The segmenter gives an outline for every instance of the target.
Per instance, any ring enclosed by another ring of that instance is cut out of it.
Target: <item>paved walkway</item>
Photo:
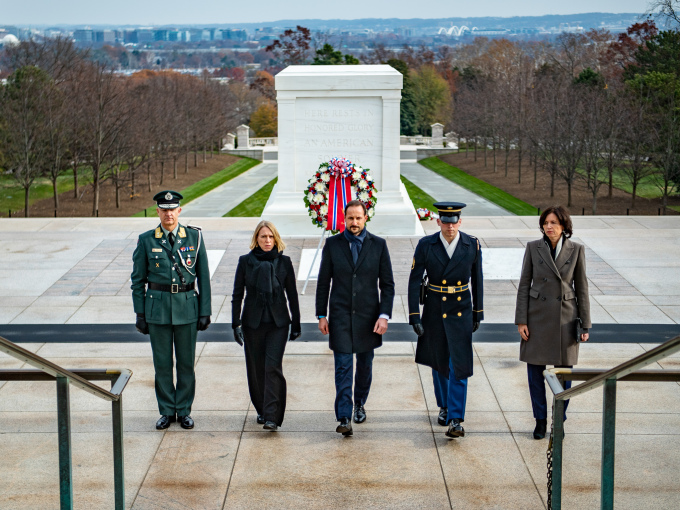
[[[475,344],[475,375],[470,379],[464,439],[449,440],[436,422],[437,411],[430,370],[414,364],[414,346],[409,342],[390,342],[376,351],[372,389],[366,404],[367,422],[354,426],[354,436],[346,439],[335,433],[333,357],[324,342],[289,343],[283,365],[288,387],[287,410],[282,428],[276,433],[262,431],[249,400],[243,349],[233,343],[198,343],[196,353],[197,392],[192,411],[197,427],[189,432],[174,424],[164,433],[153,429],[157,416],[150,344],[24,344],[44,357],[68,368],[129,368],[134,374],[124,393],[126,509],[318,509],[341,508],[402,509],[545,509],[547,440],[535,441],[531,435],[534,426],[523,363],[519,362],[517,344]],[[616,509],[680,508],[677,474],[680,470],[680,386],[669,383],[619,383],[617,394]],[[0,389],[0,471],[3,475],[0,508],[17,510],[58,507],[58,468],[56,398],[53,382],[6,382]],[[75,508],[112,508],[113,486],[110,404],[73,387],[71,393]],[[563,509],[599,508],[601,394],[600,390],[572,399],[565,428]],[[648,344],[594,344],[581,346],[581,368],[609,368],[652,347]],[[1,368],[21,368],[21,362],[0,354]],[[680,355],[649,368],[679,368]]]
[[[545,509],[546,441],[532,440],[533,422],[524,366],[518,359],[518,342],[475,343],[475,375],[470,379],[465,439],[447,440],[438,424],[430,371],[414,363],[414,345],[408,341],[388,342],[377,350],[372,391],[366,405],[369,421],[355,427],[355,436],[343,439],[335,432],[333,358],[325,342],[293,342],[288,345],[283,367],[288,383],[288,411],[281,431],[266,433],[257,424],[249,401],[243,350],[226,335],[223,342],[198,342],[196,353],[197,393],[192,412],[197,429],[186,432],[174,424],[164,433],[153,429],[157,414],[151,353],[149,343],[30,343],[23,346],[66,368],[130,368],[134,375],[124,394],[127,509],[356,508]],[[129,278],[136,235],[157,225],[152,218],[0,219],[0,280],[0,336],[7,329],[3,324],[82,324],[133,323]],[[680,230],[679,217],[588,217],[574,217],[575,234],[586,246],[595,339],[598,324],[679,324],[680,318],[680,252],[676,249]],[[674,383],[621,383],[618,387],[616,499],[618,509],[679,508],[680,385]],[[0,471],[3,475],[0,509],[58,508],[58,463],[55,391],[49,382],[0,382]],[[77,508],[111,508],[113,492],[110,404],[80,390],[71,389],[75,499]],[[566,431],[563,509],[598,508],[602,393],[595,392],[571,400]],[[257,218],[191,218],[183,213],[183,222],[202,225],[212,256],[213,322],[230,322],[230,297],[238,255],[245,253]],[[464,230],[479,237],[488,260],[502,260],[522,252],[527,241],[537,238],[537,217],[472,217],[464,220]],[[497,263],[485,283],[485,322],[512,324],[517,282],[513,267]],[[416,238],[388,238],[396,282],[396,298],[392,322],[406,322],[406,284]],[[652,344],[582,344],[580,368],[610,368],[650,348]],[[289,239],[287,251],[297,270],[303,249],[315,249],[319,238]],[[314,323],[315,281],[300,300],[303,322]],[[0,369],[22,368],[22,362],[0,354]],[[680,368],[679,354],[650,368]],[[424,228],[432,233],[437,224],[428,221]]]
[[[23,219],[0,219],[0,234],[4,242],[0,245],[0,279],[4,282],[0,290],[0,324],[55,324],[130,323],[132,316],[131,293],[129,279],[132,267],[131,257],[139,233],[157,226],[153,218],[91,219],[45,218]],[[591,299],[591,312],[594,323],[649,324],[680,324],[680,254],[676,245],[680,232],[680,217],[580,217],[574,218],[575,239],[585,244]],[[513,323],[517,283],[525,243],[538,237],[538,216],[468,217],[463,218],[463,230],[480,238],[484,252],[485,268],[485,317],[487,323]],[[238,257],[246,252],[257,218],[192,218],[184,213],[181,221],[203,227],[212,267],[213,321],[231,322],[231,291]],[[392,322],[407,322],[406,296],[408,275],[417,238],[388,238],[396,285],[396,296]],[[298,273],[303,249],[316,250],[317,238],[286,239],[288,253]],[[316,282],[312,281],[300,300],[303,322],[315,322],[314,299]],[[424,222],[428,233],[436,230],[436,222]]]
[[[465,189],[453,182],[417,163],[402,161],[400,166],[402,175],[438,201],[459,201],[467,204],[464,213],[464,217],[469,216],[512,216],[512,213]]]
[[[258,165],[200,197],[183,206],[183,214],[198,217],[221,217],[257,191],[277,176],[278,166],[276,162],[266,162]]]

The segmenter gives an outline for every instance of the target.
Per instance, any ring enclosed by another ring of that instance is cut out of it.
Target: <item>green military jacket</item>
[[[197,322],[200,316],[211,316],[211,298],[210,277],[207,254],[200,229],[185,227],[180,224],[174,246],[171,245],[160,225],[155,229],[145,232],[139,236],[138,243],[133,255],[133,271],[131,276],[134,313],[144,314],[148,324],[166,324],[179,325]],[[196,282],[197,289],[185,292],[162,291],[147,289],[147,283],[151,282],[164,285],[183,284],[175,268],[175,263],[179,268],[187,285]]]

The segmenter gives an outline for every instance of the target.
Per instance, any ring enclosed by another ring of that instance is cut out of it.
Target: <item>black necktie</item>
[[[174,235],[173,233],[169,233],[168,237],[170,244],[170,245],[174,247]]]

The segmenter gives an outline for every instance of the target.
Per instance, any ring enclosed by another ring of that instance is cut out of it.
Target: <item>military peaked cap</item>
[[[175,191],[167,190],[158,193],[152,198],[156,201],[158,208],[165,209],[174,209],[180,206],[180,201],[184,197],[179,193]]]

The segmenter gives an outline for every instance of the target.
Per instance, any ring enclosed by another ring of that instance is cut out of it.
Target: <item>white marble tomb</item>
[[[378,191],[376,213],[368,225],[370,231],[379,235],[424,235],[423,231],[407,192],[400,179],[400,166],[399,139],[402,75],[389,65],[340,65],[336,66],[289,66],[275,77],[278,106],[278,181],[263,212],[262,218],[273,221],[282,234],[288,236],[322,234],[322,230],[312,224],[303,201],[303,193],[320,163],[335,157],[346,157],[356,164],[370,169]]]

